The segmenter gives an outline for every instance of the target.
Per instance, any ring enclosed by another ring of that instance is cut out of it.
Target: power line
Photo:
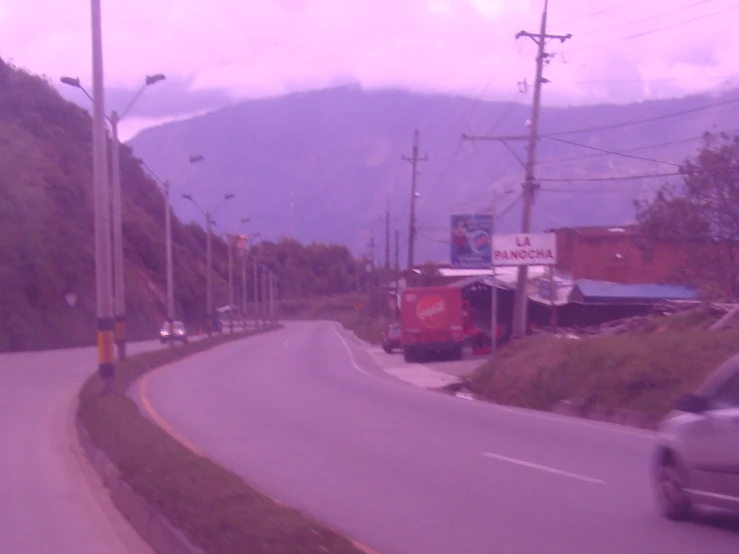
[[[701,135],[692,137],[653,144],[645,145],[624,149],[617,152],[618,153],[623,153],[656,148],[677,144],[701,140],[705,137]],[[599,154],[595,154],[558,158],[550,158],[540,161],[539,164],[547,164],[596,158],[607,154],[601,153]],[[729,134],[739,133],[739,130],[733,130],[725,132]]]
[[[643,0],[631,0],[612,6],[608,7],[573,18],[560,23],[555,23],[551,25],[555,26],[564,25],[568,25],[572,23],[593,17],[596,17],[614,9],[621,8],[634,4],[639,3],[643,3]]]
[[[537,179],[541,182],[592,182],[615,181],[630,180],[652,178],[657,178],[675,176],[681,175],[680,171],[671,173],[646,174],[629,176],[609,177],[577,178],[547,178]]]
[[[707,14],[706,14],[671,24],[666,25],[656,28],[618,38],[608,40],[598,43],[592,45],[588,45],[570,50],[569,53],[572,53],[614,43],[617,42],[639,38],[664,30],[673,28],[695,22],[696,21],[722,14],[735,9],[739,8],[739,4],[738,4]]]
[[[691,81],[696,79],[696,77],[685,77],[681,78],[678,77],[674,78],[665,78],[643,79],[624,79],[602,80],[576,80],[571,82],[578,84],[610,84],[621,83],[625,84],[642,83],[675,82]],[[723,75],[700,76],[700,79],[713,80],[737,78],[739,74],[727,74]]]
[[[718,102],[699,107],[646,118],[638,120],[627,122],[605,125],[591,127],[566,131],[561,131],[543,134],[541,137],[546,138],[557,136],[614,129],[653,122],[689,114],[732,104],[739,102],[739,97],[730,99]]]
[[[680,164],[662,161],[650,158],[612,151],[588,145],[578,143],[564,139],[562,139],[555,137],[544,137],[554,141],[597,151],[606,154],[614,155],[646,161],[669,165],[676,167],[680,167]]]
[[[593,30],[589,30],[584,33],[579,33],[578,36],[594,34],[599,34],[604,31],[633,24],[651,20],[656,18],[660,18],[711,2],[716,0],[699,0],[699,1],[664,12],[647,16],[621,23],[613,24]]]

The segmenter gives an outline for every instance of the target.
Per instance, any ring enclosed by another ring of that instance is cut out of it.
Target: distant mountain
[[[420,154],[429,158],[420,164],[417,210],[419,234],[416,260],[446,260],[449,214],[492,210],[493,188],[510,191],[499,198],[499,230],[512,231],[519,229],[521,206],[518,196],[524,168],[500,142],[462,142],[460,134],[526,135],[530,109],[529,104],[480,101],[463,97],[417,94],[392,90],[366,92],[357,87],[344,87],[248,101],[195,118],[142,131],[129,145],[162,176],[172,175],[190,154],[202,154],[206,160],[174,186],[176,191],[192,193],[205,209],[216,205],[226,192],[234,193],[237,199],[222,206],[215,219],[230,224],[250,216],[252,229],[270,238],[285,234],[306,241],[344,242],[355,252],[365,251],[372,231],[379,260],[384,261],[384,213],[390,201],[393,229],[400,229],[402,259],[406,256],[411,166],[400,157],[410,154],[413,130],[420,130]],[[675,172],[677,167],[639,158],[679,163],[696,151],[704,130],[739,131],[739,90],[730,92],[627,105],[605,105],[541,109],[541,135],[588,129],[544,138],[539,143],[537,176],[542,182],[535,201],[533,223],[536,230],[559,226],[623,224],[634,220],[633,200],[650,194],[665,178],[589,182],[580,180]],[[196,208],[176,195],[175,210],[184,220],[203,219]],[[519,157],[525,158],[525,141],[509,142]],[[599,150],[626,151],[636,158],[607,154]],[[577,179],[558,182],[545,179]],[[566,140],[590,147],[574,146]]]

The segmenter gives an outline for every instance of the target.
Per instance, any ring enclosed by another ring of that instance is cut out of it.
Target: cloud
[[[519,99],[517,81],[533,82],[535,45],[529,38],[513,39],[518,30],[538,31],[543,0],[220,0],[217,4],[203,0],[131,0],[103,5],[106,85],[111,89],[133,93],[148,73],[166,72],[169,81],[146,93],[137,107],[136,115],[171,115],[244,98],[280,94],[302,88],[316,88],[354,80],[368,88],[392,86],[421,91],[453,92],[491,99]],[[623,102],[692,93],[718,86],[729,76],[739,74],[739,36],[733,28],[739,12],[732,0],[676,4],[672,0],[632,1],[606,0],[559,0],[550,3],[550,33],[572,33],[572,40],[549,42],[548,52],[555,54],[546,70],[545,103]],[[90,54],[89,9],[87,3],[67,3],[44,0],[6,0],[0,7],[0,55],[53,78],[73,74],[90,83]],[[170,94],[168,103],[161,95]]]

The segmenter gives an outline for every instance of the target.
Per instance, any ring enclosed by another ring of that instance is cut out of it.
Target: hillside
[[[491,185],[516,192],[500,199],[501,210],[514,200],[524,172],[513,156],[498,142],[462,143],[460,133],[520,135],[527,131],[524,123],[530,116],[529,97],[522,97],[522,103],[483,102],[467,98],[391,91],[364,91],[355,87],[345,87],[244,102],[186,121],[145,130],[129,143],[155,170],[168,174],[189,153],[203,154],[206,160],[194,175],[178,184],[182,191],[196,192],[211,205],[225,192],[236,192],[238,200],[223,211],[224,220],[250,216],[263,235],[293,235],[302,241],[342,241],[356,252],[365,251],[371,229],[382,253],[384,226],[380,220],[390,199],[394,228],[400,229],[402,248],[407,242],[410,164],[399,158],[410,153],[414,127],[421,132],[421,153],[430,157],[420,165],[418,216],[418,259],[446,260],[448,215],[455,213],[492,209]],[[702,106],[738,97],[736,91],[709,96],[699,96],[621,106],[607,105],[542,109],[541,134],[632,122],[688,110],[685,115],[597,131],[566,134],[556,137],[605,150],[628,151],[632,155],[679,163],[694,152],[704,130],[739,130],[739,113],[735,103],[704,110]],[[625,223],[634,219],[633,200],[650,193],[663,178],[604,182],[544,182],[534,208],[534,225],[538,230],[554,226]],[[675,166],[607,154],[546,138],[540,142],[538,178],[590,178],[675,172]],[[520,201],[498,221],[504,232],[519,228]],[[174,209],[185,221],[197,216],[197,211],[178,198]],[[521,157],[525,155],[524,143],[512,144]]]
[[[95,336],[95,305],[91,168],[91,119],[86,111],[66,101],[42,78],[16,69],[0,60],[0,284],[0,350],[23,350],[91,344]],[[164,313],[164,288],[163,197],[153,182],[145,176],[127,146],[121,152],[123,197],[126,290],[130,338],[153,338],[162,321]],[[173,224],[177,315],[195,326],[204,312],[204,233],[197,225],[183,225],[176,217]],[[225,302],[225,243],[216,243],[215,298]],[[76,293],[79,301],[72,307],[65,301],[65,293]]]

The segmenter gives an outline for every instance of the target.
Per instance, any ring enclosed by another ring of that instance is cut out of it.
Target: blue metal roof
[[[574,281],[584,297],[588,298],[599,297],[597,298],[650,299],[693,300],[697,299],[697,291],[689,287],[678,285],[654,284],[624,284],[584,279],[578,279]]]

